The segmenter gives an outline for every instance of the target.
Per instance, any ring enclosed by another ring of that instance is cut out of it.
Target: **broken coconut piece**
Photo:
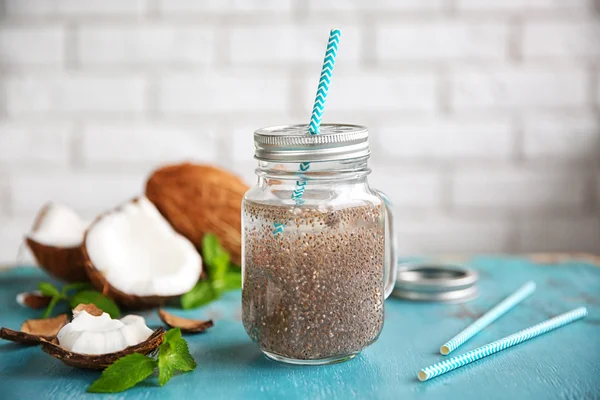
[[[20,293],[16,296],[17,303],[24,307],[28,307],[34,309],[41,309],[47,307],[51,300],[51,297],[43,295],[40,291],[34,291],[30,292],[26,292]]]
[[[74,367],[90,369],[104,369],[119,359],[129,354],[138,353],[146,355],[155,352],[162,343],[164,339],[165,330],[160,326],[144,341],[138,344],[113,353],[95,355],[75,353],[60,346],[56,338],[51,341],[41,341],[41,349],[53,357],[58,359],[67,365]]]
[[[192,243],[174,230],[148,199],[143,197],[133,200],[99,217],[88,229],[84,237],[83,252],[87,274],[93,285],[109,297],[128,307],[135,308],[146,308],[162,304],[168,299],[182,295],[192,289],[200,277],[202,270],[202,261],[200,255]]]
[[[74,317],[72,321],[63,327],[56,336],[59,345],[66,350],[76,353],[92,355],[107,354],[121,351],[128,347],[136,345],[148,339],[152,334],[152,330],[146,326],[144,318],[136,315],[130,315],[120,320],[111,318],[109,314],[101,312],[95,306],[81,305],[73,310]],[[89,311],[97,315],[91,315]]]
[[[161,308],[158,312],[159,317],[165,324],[171,328],[180,328],[182,332],[189,333],[201,333],[214,325],[212,320],[197,320],[184,318],[176,316],[168,312]]]
[[[71,209],[63,205],[51,203],[44,205],[36,217],[31,232],[27,234],[25,240],[38,264],[50,274],[62,280],[69,282],[76,282],[87,281],[87,277],[83,266],[80,248],[84,235],[85,230],[88,224],[83,220]]]
[[[61,314],[53,318],[26,320],[22,325],[20,331],[13,330],[8,328],[0,328],[0,337],[4,339],[24,344],[31,345],[38,344],[44,340],[53,340],[61,328],[67,324],[68,320],[66,314]]]

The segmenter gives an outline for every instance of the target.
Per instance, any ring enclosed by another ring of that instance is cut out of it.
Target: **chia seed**
[[[357,353],[377,339],[383,324],[383,267],[385,248],[383,215],[380,205],[361,205],[337,209],[309,206],[287,206],[262,204],[245,201],[243,212],[243,244],[244,282],[242,294],[242,319],[247,333],[264,351],[292,359],[315,360]],[[274,233],[273,223],[285,223],[284,232]]]

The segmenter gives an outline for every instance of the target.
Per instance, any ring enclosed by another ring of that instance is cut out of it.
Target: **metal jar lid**
[[[478,293],[476,285],[478,278],[477,272],[460,266],[452,265],[422,264],[407,264],[399,266],[396,283],[393,293],[395,297],[411,300],[422,301],[431,301],[457,303],[469,301],[477,297]]]
[[[255,158],[262,161],[275,162],[308,162],[335,161],[365,157],[369,156],[368,130],[365,126],[346,124],[321,124],[318,136],[310,134],[306,124],[267,127],[256,130],[254,134]]]

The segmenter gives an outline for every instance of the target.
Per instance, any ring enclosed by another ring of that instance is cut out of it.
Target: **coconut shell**
[[[43,351],[58,359],[67,365],[80,368],[101,370],[106,368],[120,358],[129,354],[136,353],[147,355],[156,351],[164,339],[165,330],[161,327],[154,331],[150,337],[143,342],[133,346],[128,347],[118,352],[99,355],[93,355],[77,353],[72,352],[60,346],[56,339],[41,342],[41,347]]]
[[[26,236],[25,242],[30,249],[37,263],[48,273],[57,278],[66,282],[83,282],[88,281],[82,263],[80,246],[68,247],[59,247],[42,244]],[[45,204],[36,217],[31,231],[34,232],[38,229],[50,207],[50,204]]]
[[[8,328],[0,328],[0,338],[27,345],[35,345],[40,343],[45,340],[48,341],[54,339],[61,328],[67,324],[68,319],[66,314],[61,314],[53,318],[26,320],[23,324],[20,331],[13,330]]]
[[[113,212],[118,211],[118,208],[98,216],[86,231],[81,249],[81,253],[84,269],[88,279],[95,288],[111,299],[128,308],[133,309],[146,309],[164,305],[168,301],[178,298],[180,296],[138,296],[126,293],[116,288],[109,283],[101,272],[95,268],[90,258],[85,245],[88,233],[93,228],[95,224],[105,216]],[[134,198],[130,202],[137,202],[139,198]]]
[[[213,166],[185,163],[181,164],[166,166],[153,172],[146,184],[145,194],[171,224],[175,230],[193,242],[196,247],[200,249],[204,235],[212,232],[218,236],[223,246],[230,254],[233,262],[240,264],[241,260],[241,205],[243,196],[249,188],[241,179],[227,171]]]
[[[24,292],[17,295],[17,301],[20,305],[34,309],[40,309],[44,308],[48,306],[51,300],[51,296],[46,296],[37,291],[32,292]]]
[[[200,333],[205,332],[209,328],[213,326],[214,324],[212,320],[197,320],[184,318],[176,316],[168,312],[161,308],[158,312],[159,317],[165,324],[171,328],[180,328],[182,332],[187,333]]]
[[[65,248],[46,245],[37,242],[30,238],[26,238],[26,243],[31,250],[37,262],[46,272],[59,279],[66,282],[87,282],[87,277],[82,263],[81,254],[81,250],[80,246],[74,247],[65,247]]]

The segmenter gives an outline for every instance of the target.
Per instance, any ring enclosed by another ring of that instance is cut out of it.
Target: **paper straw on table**
[[[531,339],[585,317],[588,313],[586,307],[580,307],[538,324],[468,352],[451,358],[423,369],[418,373],[418,379],[422,381],[426,381],[433,378],[463,366]]]
[[[536,285],[533,281],[529,281],[512,294],[502,301],[462,331],[440,347],[440,352],[442,355],[446,355],[450,353],[474,336],[494,321],[499,318],[533,293],[536,289]]]

